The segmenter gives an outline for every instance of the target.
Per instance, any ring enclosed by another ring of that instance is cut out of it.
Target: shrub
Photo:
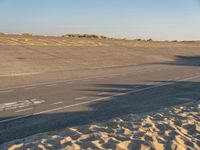
[[[178,40],[174,40],[171,42],[178,42]]]
[[[30,33],[22,33],[22,36],[34,36]]]
[[[151,39],[146,40],[149,42],[154,41]]]
[[[73,37],[84,38],[88,38],[101,39],[109,39],[107,37],[99,35],[91,34],[82,34],[84,35],[78,34],[68,34],[61,36],[64,37]]]

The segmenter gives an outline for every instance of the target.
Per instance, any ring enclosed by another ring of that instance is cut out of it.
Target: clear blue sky
[[[176,39],[181,40],[200,40],[200,0],[0,0],[0,32],[13,33],[22,33],[27,32],[35,34],[52,35],[62,35],[68,33],[81,33],[79,34],[87,33],[102,34],[107,36],[125,38],[142,38],[144,39],[151,38],[159,40],[172,40]]]

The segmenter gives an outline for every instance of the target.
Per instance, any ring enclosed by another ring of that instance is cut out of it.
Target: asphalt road
[[[120,68],[111,68],[107,70],[99,70],[99,74],[91,75],[70,79],[64,79],[57,81],[34,82],[29,84],[23,83],[23,76],[20,84],[12,87],[2,87],[0,90],[0,144],[5,142],[39,133],[61,129],[67,127],[87,124],[92,122],[105,121],[111,118],[132,113],[136,114],[154,111],[163,108],[185,103],[196,100],[200,97],[200,68],[198,64],[188,65],[174,65],[176,64],[161,65],[151,64],[153,65],[133,66],[128,66]]]

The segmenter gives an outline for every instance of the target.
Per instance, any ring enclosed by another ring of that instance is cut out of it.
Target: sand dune
[[[199,56],[200,54],[199,50],[200,42],[158,42],[136,41],[121,40],[111,39],[98,39],[59,37],[49,37],[31,36],[9,35],[0,35],[0,57],[1,55],[0,64],[0,76],[13,76],[34,74],[36,73],[41,74],[45,72],[68,70],[92,69],[97,68],[103,68],[117,66],[137,65],[141,64],[161,62],[170,61],[174,61],[177,56]]]
[[[200,150],[200,101],[198,101],[181,106],[174,107],[170,108],[165,108],[159,111],[146,114],[136,115],[132,114],[118,118],[113,119],[104,123],[99,123],[83,126],[68,128],[64,129],[61,131],[57,131],[42,134],[38,134],[27,138],[14,141],[1,145],[0,149],[18,150],[22,150],[26,149],[35,150],[41,149],[42,150],[47,150],[51,149],[53,150],[60,149],[64,150],[87,149],[114,149],[118,150],[129,149],[134,149],[151,150],[153,149],[160,150],[164,149],[183,150],[189,149],[194,150]]]

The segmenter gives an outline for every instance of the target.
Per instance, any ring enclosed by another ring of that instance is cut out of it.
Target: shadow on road
[[[173,81],[169,82],[163,81],[156,81],[150,85],[136,84],[138,85],[128,84],[104,84],[92,85],[90,89],[78,89],[84,91],[90,91],[85,96],[95,95],[98,92],[105,92],[107,93],[98,96],[99,98],[107,96],[115,95],[121,93],[129,92],[130,90],[135,91],[140,89],[149,88],[155,86],[159,84],[165,84],[165,86],[157,87],[144,91],[146,92],[141,91],[129,93],[128,95],[124,95],[112,96],[111,98],[103,100],[90,103],[87,104],[88,110],[89,111],[65,112],[44,114],[32,116],[27,117],[27,118],[0,124],[0,144],[15,139],[26,137],[34,134],[57,130],[67,127],[82,125],[87,124],[94,122],[98,122],[105,121],[112,118],[117,117],[131,113],[136,114],[148,112],[155,111],[161,108],[172,106],[185,103],[196,100],[200,97],[200,82],[177,82]],[[0,120],[9,119],[4,117],[0,117]],[[20,117],[18,116],[11,116],[14,117]]]
[[[200,65],[200,56],[176,56],[176,59],[173,61],[166,62],[162,63],[158,63],[161,64],[176,65],[185,66],[195,66],[199,67]]]

